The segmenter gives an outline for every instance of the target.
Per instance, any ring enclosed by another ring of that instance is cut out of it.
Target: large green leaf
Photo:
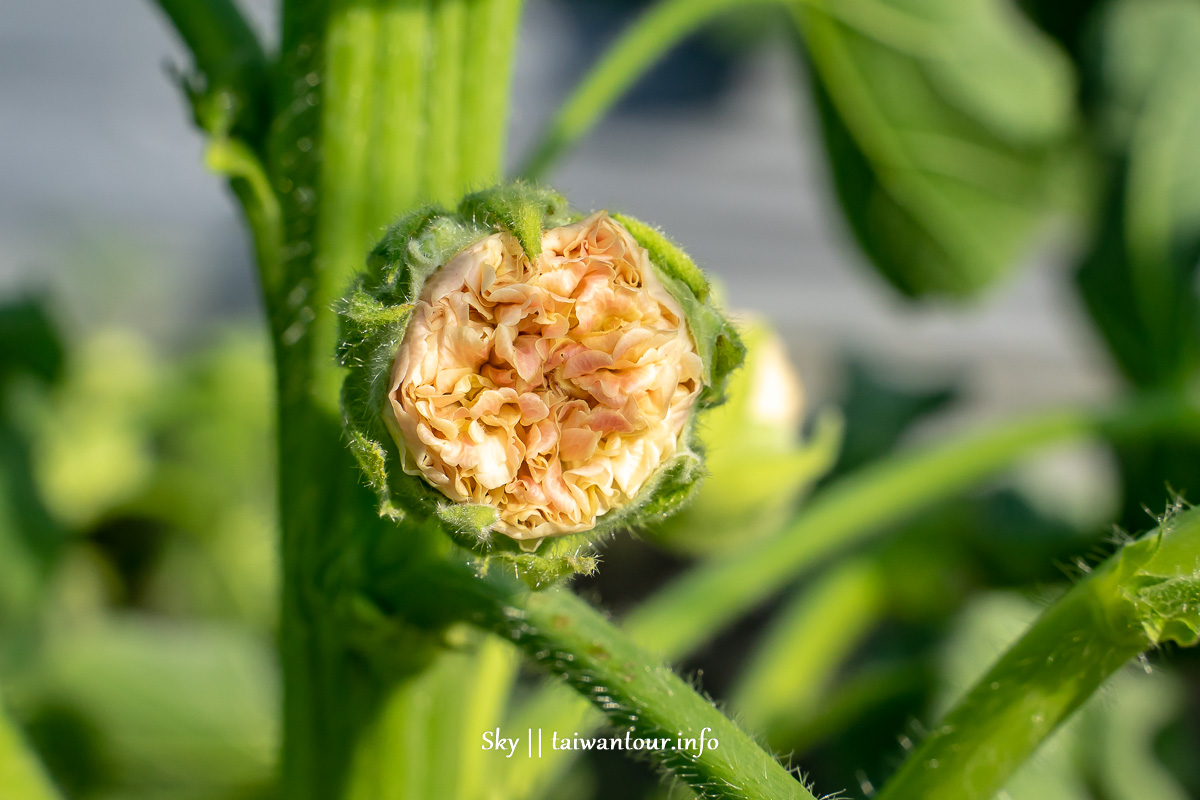
[[[1053,156],[1073,126],[1074,77],[1069,63],[1057,47],[1001,0],[856,0],[850,3],[811,3],[797,8],[796,15],[806,52],[835,187],[852,231],[875,266],[904,294],[965,296],[976,292],[1010,269],[1047,208]]]

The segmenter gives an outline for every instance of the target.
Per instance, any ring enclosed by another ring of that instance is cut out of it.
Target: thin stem
[[[204,91],[210,95],[220,91],[229,92],[237,108],[227,109],[235,117],[235,132],[251,144],[256,152],[263,143],[269,106],[266,56],[257,36],[233,0],[154,0],[157,6],[165,13],[193,56],[195,72],[204,76]]]
[[[758,800],[763,798],[815,800],[814,796],[769,754],[668,667],[656,661],[578,597],[563,589],[531,594],[499,578],[479,579],[468,569],[426,564],[396,578],[384,594],[401,605],[405,618],[419,624],[442,625],[449,619],[465,620],[513,642],[534,661],[560,677],[604,713],[618,731],[606,739],[606,749],[632,750],[649,756],[689,786],[700,798]],[[543,752],[556,752],[565,731],[544,727]]]
[[[206,152],[206,164],[212,170],[229,178],[251,230],[262,291],[269,312],[279,307],[285,285],[279,256],[283,241],[283,225],[282,210],[262,163],[252,150],[242,142],[223,137],[211,141]],[[272,328],[279,334],[277,320],[272,318]]]
[[[885,616],[887,599],[881,567],[871,557],[846,560],[798,593],[777,616],[756,650],[732,695],[732,706],[750,725],[771,732],[792,719],[808,717],[828,689],[841,665]]]
[[[60,800],[61,796],[46,775],[35,754],[29,749],[11,720],[7,717],[4,707],[0,703],[0,789],[5,797],[10,797],[16,800]]]
[[[669,659],[689,650],[829,556],[861,543],[884,527],[1008,468],[1035,451],[1056,444],[1097,435],[1132,436],[1189,426],[1194,435],[1200,422],[1200,414],[1187,403],[1155,396],[1134,401],[1112,412],[1069,410],[1045,413],[904,454],[866,468],[813,497],[799,517],[774,538],[731,557],[703,563],[632,613],[625,626],[636,641],[650,643]]]
[[[585,136],[624,93],[672,48],[720,15],[743,8],[777,5],[799,12],[802,7],[811,6],[855,29],[859,33],[904,53],[924,57],[938,57],[938,48],[944,44],[940,32],[927,20],[877,0],[841,0],[833,5],[821,0],[662,0],[651,7],[622,34],[572,92],[534,147],[531,155],[518,174],[534,180],[543,177],[565,152]]]
[[[1200,509],[1193,509],[1168,520],[1156,531],[1128,546],[1052,605],[909,756],[878,796],[880,800],[985,800],[994,796],[1020,764],[1115,671],[1142,652],[1163,643],[1195,644],[1200,624]]]
[[[542,177],[559,156],[592,128],[598,120],[630,86],[673,47],[718,15],[740,7],[769,4],[770,0],[663,0],[652,6],[624,32],[561,107],[520,174],[533,180]]]

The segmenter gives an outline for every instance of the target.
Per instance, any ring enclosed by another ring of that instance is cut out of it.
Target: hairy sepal
[[[379,500],[379,514],[396,521],[434,522],[458,544],[481,557],[473,561],[479,570],[511,569],[533,589],[545,588],[563,577],[595,570],[594,546],[615,531],[640,528],[666,518],[689,502],[704,474],[703,452],[695,437],[695,417],[681,434],[677,454],[659,468],[630,502],[601,516],[590,531],[549,538],[518,541],[496,531],[497,510],[485,505],[454,503],[419,476],[404,473],[397,443],[384,421],[392,364],[423,286],[432,273],[465,248],[500,230],[512,234],[531,258],[540,254],[543,231],[583,219],[559,194],[524,182],[495,187],[466,196],[454,211],[433,205],[413,212],[395,222],[368,257],[366,268],[340,304],[341,332],[338,361],[348,370],[341,399],[347,442]],[[733,326],[713,302],[713,293],[702,272],[681,249],[652,227],[626,215],[613,215],[648,252],[659,279],[681,306],[704,366],[704,385],[697,411],[721,403],[728,377],[741,364],[746,350]]]

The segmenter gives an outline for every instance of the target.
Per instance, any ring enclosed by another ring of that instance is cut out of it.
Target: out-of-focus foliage
[[[1109,162],[1110,187],[1092,251],[1080,268],[1079,279],[1083,297],[1116,362],[1131,381],[1142,386],[1179,385],[1194,375],[1200,359],[1200,306],[1195,287],[1196,269],[1200,261],[1200,156],[1194,144],[1200,139],[1200,88],[1195,77],[1200,71],[1200,7],[1186,0],[1125,0],[1111,4],[1095,22],[1097,47],[1097,139]]]
[[[899,290],[910,296],[974,294],[1011,269],[1050,209],[1055,171],[1074,122],[1074,78],[1070,62],[1059,49],[1003,0],[879,0],[867,3],[802,3],[796,11],[824,136],[828,163],[846,219],[871,263]]]
[[[274,541],[274,484],[269,367],[265,347],[259,338],[233,331],[192,354],[171,358],[128,331],[101,330],[64,349],[54,326],[40,305],[26,302],[0,310],[3,470],[4,502],[0,502],[0,547],[13,556],[0,559],[1,617],[21,624],[0,626],[0,679],[11,691],[12,707],[53,778],[73,798],[262,798],[271,786],[277,734],[277,680],[271,645],[278,577]]]
[[[1104,167],[1103,191],[1099,193],[1093,237],[1077,271],[1078,287],[1097,333],[1103,338],[1111,357],[1130,384],[1144,389],[1178,391],[1195,380],[1200,363],[1200,299],[1197,292],[1197,266],[1200,262],[1200,160],[1195,147],[1200,128],[1200,8],[1186,0],[1116,0],[1098,7],[1088,19],[1081,35],[1091,135]],[[1200,483],[1200,452],[1193,443],[1169,437],[1117,447],[1124,490],[1121,524],[1131,530],[1142,530],[1150,523],[1142,508],[1160,505],[1168,485],[1185,492]]]

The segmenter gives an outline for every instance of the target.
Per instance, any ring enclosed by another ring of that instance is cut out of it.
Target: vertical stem
[[[499,179],[503,162],[509,107],[509,93],[515,48],[514,43],[523,0],[467,0],[467,23],[463,81],[460,145],[460,162],[466,181],[475,189]]]
[[[380,181],[368,199],[367,223],[372,229],[386,226],[403,210],[410,209],[420,202],[421,156],[426,136],[425,108],[427,101],[425,75],[430,45],[430,0],[400,0],[387,6],[382,10],[380,50],[378,67],[380,78],[375,87],[377,113],[374,140],[378,145],[370,155],[371,169]]]
[[[464,89],[464,39],[468,26],[466,0],[284,0],[274,120],[268,145],[271,187],[280,199],[283,242],[275,262],[282,287],[271,307],[278,373],[282,554],[284,578],[281,630],[285,692],[282,796],[292,800],[334,800],[345,797],[450,798],[462,787],[430,784],[445,771],[419,759],[419,746],[437,735],[455,739],[446,749],[461,751],[459,723],[447,721],[438,732],[428,727],[441,711],[417,709],[420,677],[390,674],[385,678],[371,668],[371,649],[355,637],[344,611],[363,586],[363,543],[373,536],[418,536],[379,519],[355,464],[343,446],[338,403],[341,375],[334,361],[337,325],[333,307],[387,224],[424,201],[453,201],[464,187],[495,176],[506,107],[508,65],[515,38],[515,9],[507,26],[479,25],[489,34],[489,56],[473,61],[467,71],[488,71],[470,85],[490,87],[477,94]],[[477,130],[462,130],[463,103],[486,100],[497,123]],[[464,143],[470,141],[488,156],[461,163]],[[516,7],[515,0],[496,0],[497,7]]]
[[[425,146],[424,196],[430,201],[449,204],[462,192],[463,184],[459,161],[460,119],[462,111],[462,86],[466,9],[465,0],[436,0],[432,14],[432,49],[430,62],[427,118],[428,130]]]

